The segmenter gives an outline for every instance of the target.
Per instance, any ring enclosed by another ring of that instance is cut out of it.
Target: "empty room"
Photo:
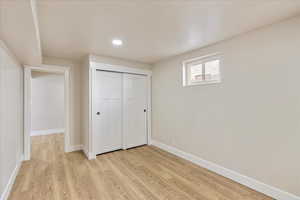
[[[0,0],[0,200],[300,200],[300,0]]]
[[[64,76],[60,74],[31,70],[31,78],[26,81],[30,81],[31,89],[30,95],[26,95],[31,99],[31,130],[30,135],[32,154],[31,159],[37,159],[48,160],[49,153],[53,152],[62,153],[64,152],[64,92]]]

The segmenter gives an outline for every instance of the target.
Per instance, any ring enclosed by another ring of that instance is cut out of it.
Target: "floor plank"
[[[153,146],[144,146],[123,151],[118,151],[97,156],[97,160],[88,161],[82,152],[64,153],[63,143],[63,134],[54,134],[56,135],[38,136],[32,137],[32,159],[23,163],[12,190],[9,200],[117,200],[271,200],[271,198],[232,181],[166,152]]]

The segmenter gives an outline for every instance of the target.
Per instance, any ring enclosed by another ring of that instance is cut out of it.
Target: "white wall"
[[[89,131],[89,59],[84,59],[86,60],[83,60],[81,68],[81,101],[80,99],[81,107],[80,105],[81,111],[81,128],[81,139],[84,149],[84,151],[87,155],[89,151],[89,139],[88,135]]]
[[[75,61],[64,59],[49,57],[43,57],[43,64],[54,65],[61,66],[70,67],[71,91],[70,90],[71,104],[71,117],[70,122],[71,120],[70,135],[70,144],[71,148],[82,144],[81,140],[80,123],[81,125],[80,106],[80,97],[81,79],[80,64],[79,64]]]
[[[9,180],[13,180],[15,169],[19,166],[21,158],[23,146],[23,136],[22,138],[23,129],[23,69],[14,56],[7,48],[4,43],[0,39],[0,195],[0,199],[4,198],[5,195],[7,195]]]
[[[199,157],[281,189],[300,196],[300,77],[300,17],[260,29],[242,36],[160,62],[155,65],[153,69],[153,139],[195,155]],[[222,56],[223,83],[215,85],[206,85],[187,87],[182,87],[182,61],[188,59],[213,53],[220,52]]]
[[[40,130],[59,129],[64,129],[64,74],[55,74],[39,72],[32,71],[31,88],[31,99],[32,103],[31,110],[31,125],[32,131]]]

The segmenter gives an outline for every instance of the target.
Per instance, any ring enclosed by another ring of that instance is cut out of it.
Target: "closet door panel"
[[[100,71],[96,71],[95,94],[94,98],[95,102],[93,110],[95,117],[95,125],[94,132],[95,138],[94,145],[95,143],[96,154],[99,154],[123,148],[122,147],[122,89],[122,75],[123,74],[119,73]]]
[[[129,148],[142,145],[147,144],[147,117],[146,113],[147,109],[147,80],[146,76],[129,74],[124,74],[123,77],[123,132],[124,144],[125,148]]]

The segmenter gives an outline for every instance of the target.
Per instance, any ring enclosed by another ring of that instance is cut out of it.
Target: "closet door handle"
[[[100,115],[100,112],[95,113],[98,115]]]

